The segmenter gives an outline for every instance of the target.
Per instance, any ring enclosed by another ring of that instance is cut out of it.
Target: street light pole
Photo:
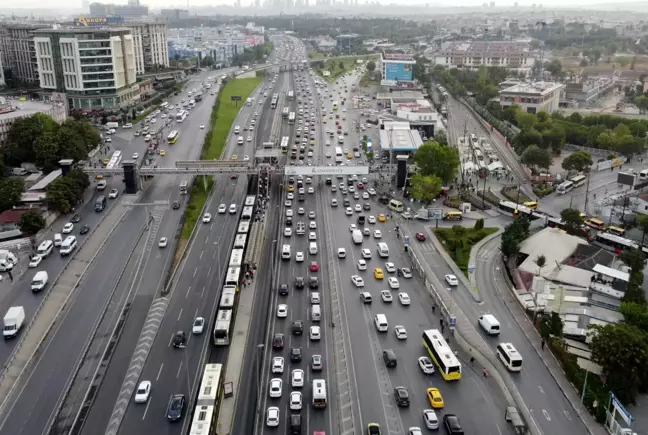
[[[588,172],[587,180],[586,193],[585,198],[585,202],[583,211],[587,216],[587,209],[589,193],[590,179],[591,178],[590,175],[589,166],[588,169],[587,174]]]
[[[257,344],[256,372],[256,376],[257,396],[257,413],[261,412],[260,411],[261,389],[260,379],[261,375],[261,357],[263,353],[264,344]]]

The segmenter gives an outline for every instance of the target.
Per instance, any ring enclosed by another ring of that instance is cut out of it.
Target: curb
[[[470,252],[469,259],[469,264],[472,264],[476,266],[477,258],[479,251],[485,245],[489,242],[497,237],[500,237],[503,232],[503,229],[499,228],[497,232],[490,235],[481,240],[476,244],[472,248]],[[479,294],[478,286],[475,277],[475,273],[470,273],[470,283],[472,287]]]

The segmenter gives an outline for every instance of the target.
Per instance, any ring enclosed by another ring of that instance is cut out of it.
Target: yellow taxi
[[[349,160],[353,159],[353,155],[352,153],[348,153],[347,156],[347,157]]]
[[[161,156],[165,156],[166,154],[165,150],[160,150],[160,151],[159,155]]]
[[[310,145],[314,146],[315,144],[315,140],[313,139],[310,140]]]
[[[104,165],[108,165],[108,164],[110,160],[109,158],[105,158],[104,160],[103,158],[103,163]]]
[[[231,160],[235,161],[238,160],[238,157],[235,153],[233,156],[232,154]]]
[[[430,404],[433,408],[444,408],[444,401],[442,396],[438,388],[428,388],[427,391],[427,397]]]
[[[374,268],[373,274],[374,272],[374,278],[380,280],[384,279],[384,273],[382,268],[376,267],[378,268]]]
[[[384,214],[380,213],[381,214],[378,214],[377,218],[379,222],[386,222],[386,216]]]
[[[291,184],[289,185],[288,186],[288,192],[294,192],[295,188],[295,186]]]
[[[97,174],[95,178],[97,179],[95,180],[101,180],[105,177],[101,174]]]

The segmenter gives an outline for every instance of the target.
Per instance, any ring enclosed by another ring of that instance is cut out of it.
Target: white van
[[[35,274],[35,275],[32,280],[31,284],[31,288],[32,292],[36,292],[40,291],[44,289],[48,282],[48,275],[47,271],[40,271]]]
[[[388,246],[385,242],[381,242],[377,244],[377,249],[378,253],[381,258],[387,258],[389,255],[389,250]]]
[[[315,242],[310,242],[309,245],[309,253],[312,255],[316,255],[318,251],[317,243]]]
[[[243,136],[239,136],[237,140],[237,143],[239,146],[244,144],[244,140]]]
[[[55,233],[54,236],[54,246],[56,247],[60,247],[63,241],[62,236],[60,233]]]
[[[54,246],[53,242],[50,240],[45,240],[38,246],[37,251],[37,255],[44,258],[48,256],[52,251]]]
[[[387,332],[388,330],[388,324],[387,319],[385,314],[376,314],[374,318],[375,325],[377,330],[380,332]]]
[[[234,129],[234,133],[238,135],[240,132],[240,126],[236,125]]]
[[[321,308],[319,304],[313,304],[311,308],[311,320],[314,322],[319,322],[321,319]]]
[[[490,335],[500,335],[500,324],[498,320],[494,316],[490,314],[484,314],[479,317],[479,324],[486,333]]]
[[[61,256],[69,255],[77,246],[77,240],[75,236],[68,236],[62,243],[60,248],[60,252]]]
[[[400,201],[393,199],[389,201],[388,208],[396,212],[402,212],[404,209],[403,203]]]
[[[290,260],[291,258],[291,249],[290,245],[286,244],[282,246],[282,252],[281,256],[282,260]]]

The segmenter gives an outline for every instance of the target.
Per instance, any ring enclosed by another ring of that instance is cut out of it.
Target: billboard
[[[79,16],[75,21],[76,27],[97,27],[118,26],[123,25],[124,21],[123,17],[119,16],[101,17],[91,17]]]
[[[299,175],[311,176],[318,175],[367,175],[369,172],[369,166],[290,166],[286,166],[284,170],[284,175],[290,176]]]
[[[395,63],[390,62],[385,64],[385,80],[402,81],[413,81],[413,64]]]

